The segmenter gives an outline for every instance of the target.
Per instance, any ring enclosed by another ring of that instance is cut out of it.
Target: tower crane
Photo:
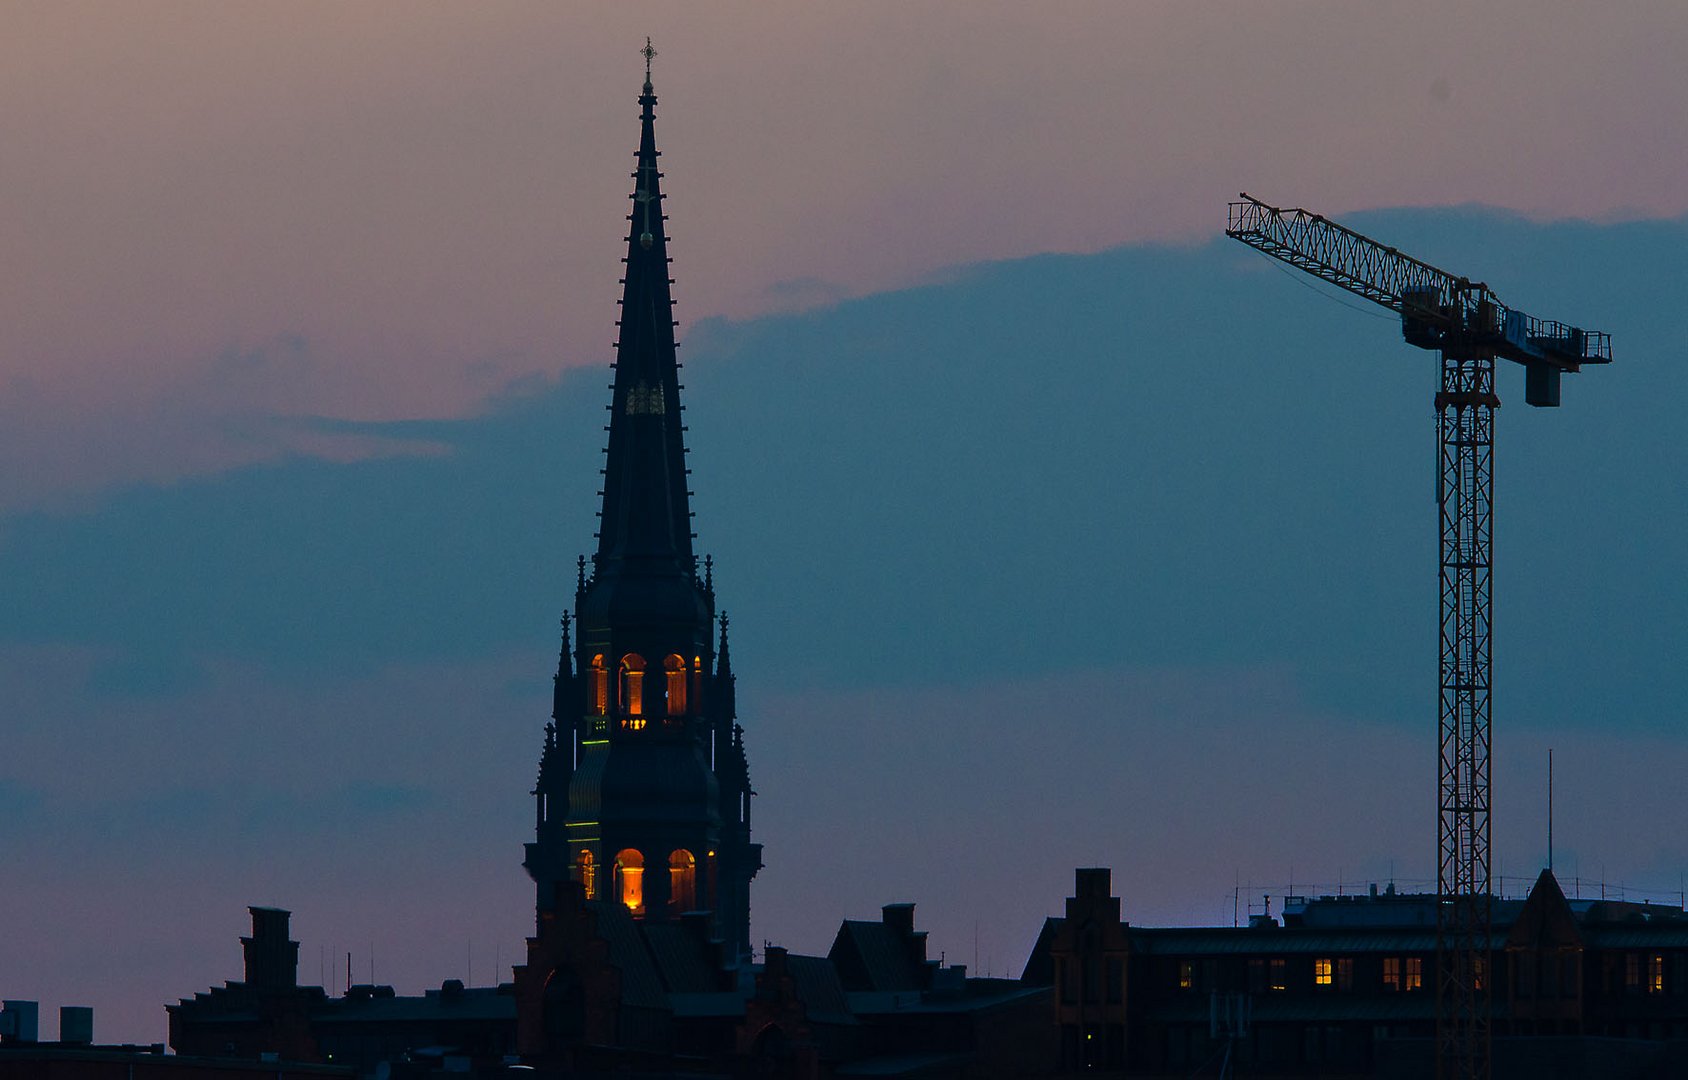
[[[1227,235],[1283,262],[1397,312],[1408,344],[1439,352],[1441,380],[1434,402],[1438,418],[1439,590],[1440,594],[1436,1061],[1438,1078],[1457,1080],[1489,1077],[1492,992],[1489,965],[1492,896],[1490,883],[1492,470],[1495,359],[1515,361],[1525,367],[1525,398],[1530,406],[1558,407],[1562,374],[1611,361],[1610,336],[1506,308],[1485,284],[1450,274],[1304,209],[1279,209],[1243,193],[1229,208]]]

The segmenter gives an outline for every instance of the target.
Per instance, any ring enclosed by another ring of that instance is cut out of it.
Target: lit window
[[[687,705],[687,675],[685,661],[677,654],[671,654],[663,661],[666,675],[666,694],[667,716],[680,716],[685,714]]]
[[[1189,961],[1181,961],[1178,966],[1178,989],[1183,990],[1191,990],[1194,984],[1193,971],[1193,963]]]
[[[591,710],[596,715],[604,715],[607,711],[608,685],[604,654],[595,654],[592,659],[589,674],[589,690],[591,697]]]
[[[1336,962],[1336,988],[1340,991],[1349,991],[1353,989],[1353,979],[1354,963],[1353,958],[1338,958]]]
[[[1653,994],[1659,994],[1664,992],[1664,958],[1660,955],[1654,955],[1649,958],[1647,968],[1647,992]]]
[[[634,849],[625,849],[617,854],[614,865],[616,897],[632,914],[642,915],[644,911],[642,884],[644,861],[641,853]]]
[[[1421,957],[1408,957],[1405,964],[1405,990],[1410,991],[1417,991],[1422,989],[1423,983],[1423,962]]]
[[[630,653],[623,657],[620,664],[621,692],[621,710],[627,717],[642,717],[642,680],[645,669],[645,661],[640,655]],[[623,725],[637,728],[644,727],[643,722],[632,725]]]
[[[1473,956],[1473,986],[1477,991],[1484,989],[1487,972],[1487,957],[1482,955]]]
[[[1270,962],[1270,989],[1275,992],[1282,992],[1287,990],[1286,960],[1279,958],[1272,958]]]
[[[696,859],[688,850],[676,849],[671,853],[669,861],[670,873],[670,905],[677,912],[693,911],[697,906],[695,880]]]
[[[584,889],[585,898],[590,900],[595,898],[595,878],[596,868],[591,851],[583,849],[579,852],[577,859],[578,878]]]
[[[1402,988],[1401,971],[1401,960],[1397,957],[1385,957],[1382,965],[1384,989],[1392,991],[1398,991]]]
[[[1314,987],[1330,988],[1333,984],[1333,973],[1334,965],[1332,960],[1328,958],[1315,958],[1314,963]]]

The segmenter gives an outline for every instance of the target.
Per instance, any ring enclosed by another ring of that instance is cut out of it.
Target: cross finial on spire
[[[651,62],[657,54],[651,43],[651,39],[647,36],[645,47],[639,52],[646,60],[646,68],[645,89],[647,93],[651,91]]]

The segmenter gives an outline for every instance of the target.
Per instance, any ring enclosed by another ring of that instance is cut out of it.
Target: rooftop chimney
[[[267,989],[289,989],[297,987],[298,943],[288,939],[290,912],[283,909],[249,906],[253,925],[252,936],[241,938],[245,963],[244,981],[247,985]]]

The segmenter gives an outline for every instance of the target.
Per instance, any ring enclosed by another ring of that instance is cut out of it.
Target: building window
[[[1250,993],[1258,994],[1265,992],[1265,961],[1261,958],[1250,958],[1248,962],[1248,989]]]
[[[1287,990],[1287,967],[1286,960],[1282,958],[1272,958],[1270,962],[1270,989],[1275,992],[1282,992]]]
[[[616,899],[636,915],[642,915],[644,911],[642,880],[644,860],[640,852],[634,849],[625,849],[617,854],[614,864]]]
[[[1334,984],[1334,964],[1332,958],[1315,958],[1314,963],[1314,984],[1316,988],[1331,988]]]
[[[1480,954],[1473,957],[1473,988],[1480,991],[1484,989],[1487,981],[1488,957]]]
[[[583,886],[585,899],[590,900],[595,899],[595,880],[596,868],[591,850],[582,849],[577,856],[578,879]]]
[[[1388,991],[1398,991],[1402,989],[1402,966],[1400,957],[1385,957],[1382,962],[1382,977],[1384,989]]]
[[[628,717],[639,718],[643,715],[642,682],[646,662],[640,655],[630,653],[623,657],[620,664],[620,699],[622,713]],[[624,723],[623,727],[628,727],[636,730],[645,727],[642,719],[635,723]]]
[[[1194,980],[1193,963],[1189,961],[1179,961],[1177,971],[1177,981],[1178,989],[1184,991],[1192,990],[1194,986]]]
[[[608,693],[607,671],[603,654],[595,654],[592,659],[589,674],[589,692],[591,696],[591,709],[593,714],[601,716],[606,714]]]
[[[1651,994],[1662,994],[1665,988],[1664,977],[1664,959],[1662,955],[1653,955],[1648,958],[1646,986],[1647,992]]]
[[[695,880],[696,874],[696,861],[692,853],[684,849],[676,849],[671,853],[669,861],[670,875],[670,904],[675,912],[682,913],[696,909],[697,904]]]
[[[1111,1004],[1119,1004],[1123,1001],[1124,967],[1123,960],[1116,957],[1107,959],[1107,1002]]]
[[[1626,990],[1632,992],[1637,991],[1641,985],[1641,968],[1639,955],[1631,953],[1625,955],[1625,970],[1624,985]]]
[[[666,677],[666,711],[668,716],[680,716],[685,714],[687,706],[687,671],[683,658],[677,654],[671,654],[663,661]]]
[[[1405,959],[1405,972],[1404,989],[1408,991],[1417,991],[1423,989],[1423,962],[1421,957],[1410,957]]]
[[[1335,981],[1337,991],[1351,991],[1353,987],[1353,980],[1354,962],[1353,958],[1338,958],[1336,962]]]

